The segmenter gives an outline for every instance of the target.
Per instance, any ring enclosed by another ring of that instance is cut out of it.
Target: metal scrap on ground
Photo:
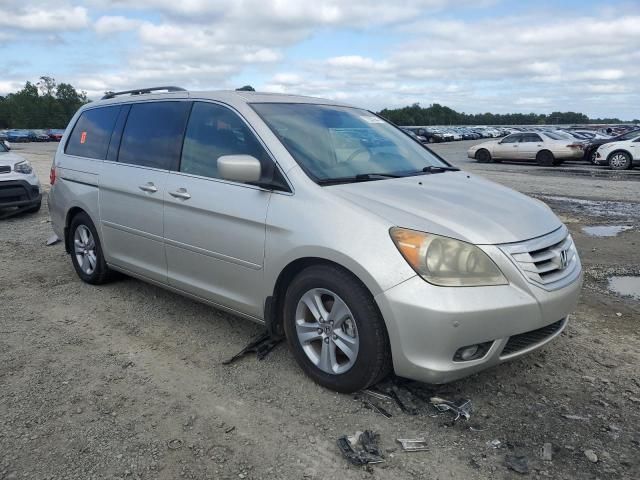
[[[424,438],[408,439],[400,439],[400,438],[396,440],[401,444],[401,446],[404,451],[425,451],[429,449]]]
[[[356,466],[361,466],[369,464],[374,464],[384,462],[383,456],[378,443],[379,439],[379,435],[369,430],[362,432],[357,432],[353,437],[343,436],[337,440],[337,444],[343,456],[352,464]]]
[[[263,359],[284,339],[280,337],[274,337],[267,331],[265,331],[245,346],[242,350],[232,357],[222,362],[223,365],[228,365],[242,357],[248,353],[256,352],[256,357],[259,361]]]

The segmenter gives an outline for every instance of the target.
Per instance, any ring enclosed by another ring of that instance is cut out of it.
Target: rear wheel
[[[625,152],[615,152],[609,156],[608,163],[610,168],[616,170],[623,170],[631,168],[632,164],[631,156]]]
[[[480,163],[491,163],[492,161],[492,157],[489,151],[485,149],[479,149],[475,154],[475,159]]]
[[[592,164],[596,165],[597,163],[597,149],[594,149],[589,156],[589,162]]]
[[[358,391],[379,381],[391,371],[391,359],[386,327],[373,298],[365,286],[345,270],[329,265],[318,265],[307,268],[297,275],[287,290],[284,308],[284,329],[290,349],[304,372],[319,384],[336,391],[346,393]]]
[[[546,150],[544,150],[537,153],[536,160],[538,164],[538,165],[545,166],[553,166],[554,164],[555,159],[553,155],[550,151]]]
[[[84,282],[96,285],[105,283],[111,280],[114,276],[114,272],[107,267],[98,235],[93,223],[87,214],[83,212],[73,217],[69,230],[69,238],[72,261],[74,267],[78,275]]]

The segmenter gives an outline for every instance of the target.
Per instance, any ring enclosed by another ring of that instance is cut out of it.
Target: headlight
[[[14,167],[14,171],[18,173],[27,174],[31,174],[33,170],[29,162],[25,160],[15,164]]]
[[[507,280],[492,260],[477,246],[450,238],[397,227],[393,227],[390,231],[391,238],[405,259],[417,273],[430,283],[441,286],[483,286],[508,284]]]

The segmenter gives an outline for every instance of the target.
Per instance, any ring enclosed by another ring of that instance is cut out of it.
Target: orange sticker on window
[[[86,140],[87,132],[85,131],[84,130],[81,134],[80,143],[83,144],[84,144]]]

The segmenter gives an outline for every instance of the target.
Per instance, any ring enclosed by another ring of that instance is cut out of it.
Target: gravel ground
[[[45,202],[39,214],[18,216],[0,223],[0,479],[166,478],[265,479],[337,478],[498,479],[519,477],[505,465],[507,456],[526,456],[530,478],[577,479],[640,479],[640,341],[640,300],[610,293],[607,280],[613,275],[640,275],[640,237],[639,170],[617,174],[578,164],[549,169],[517,164],[481,165],[466,160],[467,141],[433,147],[456,165],[547,201],[570,227],[584,262],[586,278],[582,299],[565,332],[556,341],[533,354],[448,385],[426,390],[450,399],[470,398],[475,409],[469,421],[452,422],[450,415],[405,414],[392,402],[376,401],[394,416],[389,419],[366,408],[351,395],[340,395],[318,387],[304,376],[283,344],[261,363],[250,357],[229,366],[220,364],[260,331],[255,325],[128,277],[100,288],[80,282],[62,245],[43,246],[51,231]],[[349,466],[336,448],[337,437],[368,428],[379,432],[387,462],[364,469]],[[27,144],[15,148],[33,162],[43,183],[47,182],[54,144]],[[633,227],[612,238],[591,238],[581,231],[586,225],[624,225]],[[408,453],[399,450],[396,438],[426,437],[429,451]]]

